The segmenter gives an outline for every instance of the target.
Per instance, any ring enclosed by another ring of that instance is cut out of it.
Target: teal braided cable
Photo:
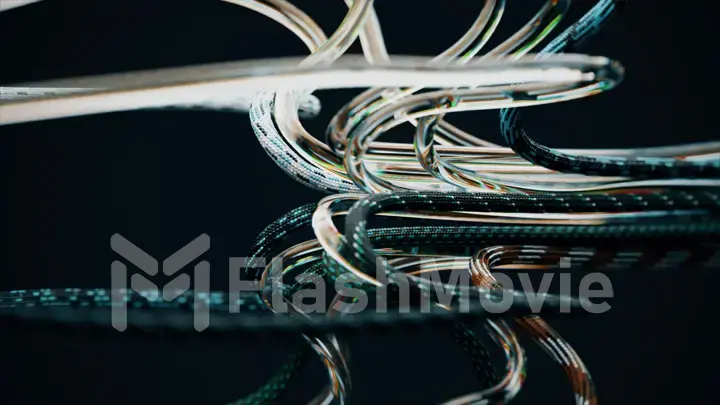
[[[251,394],[227,405],[262,405],[271,404],[278,400],[286,391],[288,383],[298,374],[300,369],[305,365],[310,349],[306,343],[302,343],[298,349],[290,355],[288,359],[268,381]],[[302,219],[312,214],[315,204],[307,204],[292,210],[271,223],[257,236],[247,256],[251,264],[259,258],[265,258],[268,252],[289,233],[306,225]],[[257,296],[259,308],[262,302],[259,296]],[[245,270],[253,268],[249,265]],[[256,276],[250,279],[257,279]]]
[[[667,224],[642,222],[638,224],[626,224],[623,231],[638,234],[645,234],[652,229],[651,235],[657,237],[686,237],[694,234],[707,236],[708,225],[712,228],[718,224],[707,220],[717,216],[720,211],[720,195],[712,191],[676,192],[635,194],[617,194],[526,195],[520,194],[412,192],[370,195],[356,202],[347,214],[345,225],[344,255],[354,266],[369,274],[376,269],[375,265],[388,266],[379,259],[367,232],[369,217],[378,213],[392,211],[418,211],[427,210],[439,212],[465,211],[480,212],[550,213],[625,212],[655,210],[668,212]],[[707,211],[710,216],[699,223],[672,223],[672,213],[684,209]],[[588,226],[576,226],[576,233],[599,233],[620,229]],[[392,274],[390,266],[385,269]],[[659,232],[663,227],[665,232]]]
[[[562,295],[548,294],[540,300],[521,291],[510,291],[500,292],[479,288],[480,302],[470,302],[466,311],[450,310],[432,307],[425,311],[378,313],[368,311],[350,316],[329,319],[319,316],[309,323],[304,320],[290,317],[246,315],[240,316],[223,316],[227,311],[229,302],[226,294],[215,291],[211,295],[220,302],[201,302],[213,310],[213,322],[199,335],[188,315],[194,291],[190,289],[178,298],[186,302],[181,306],[170,306],[166,303],[148,301],[145,297],[139,295],[128,301],[133,304],[133,316],[128,317],[127,330],[123,333],[162,336],[189,336],[196,335],[208,340],[268,337],[282,339],[300,333],[311,334],[371,332],[390,328],[417,327],[428,327],[497,318],[505,316],[521,316],[537,312],[540,303],[539,313],[549,316],[579,316],[581,310],[594,305],[585,299]],[[12,323],[25,325],[31,327],[65,329],[71,326],[79,331],[117,333],[110,321],[110,310],[113,306],[109,299],[97,300],[98,297],[108,297],[114,291],[105,289],[43,289],[39,290],[17,290],[0,292],[0,317],[8,326]],[[250,304],[242,299],[235,303],[241,311],[251,313],[257,310],[254,303]],[[500,304],[504,298],[511,301],[510,307]]]
[[[255,261],[265,259],[272,250],[276,249],[278,244],[283,241],[286,236],[308,225],[316,204],[310,203],[293,209],[280,217],[267,226],[256,238],[247,257],[249,266],[245,268],[244,276],[252,280],[259,280],[259,272],[248,277],[248,271],[254,268]],[[228,405],[259,405],[270,404],[278,400],[287,388],[287,384],[299,373],[299,369],[304,366],[310,351],[308,343],[302,343],[299,349],[290,355],[288,359],[272,377],[252,394]],[[317,263],[307,271],[313,274]],[[292,288],[295,290],[300,288],[300,284],[296,283]],[[261,296],[257,295],[258,304],[262,303]]]
[[[639,239],[657,242],[665,240],[679,240],[691,242],[702,242],[720,235],[720,221],[701,220],[693,222],[653,223],[641,224],[620,224],[589,226],[565,225],[497,225],[475,226],[417,226],[402,228],[367,229],[368,238],[378,247],[386,246],[392,242],[393,246],[415,246],[424,243],[440,246],[474,247],[478,246],[532,241],[536,243],[565,243],[584,244],[601,243],[614,240],[625,241]]]
[[[252,263],[259,259],[265,259],[274,248],[275,250],[282,241],[293,232],[308,226],[317,205],[316,203],[309,203],[296,208],[288,212],[277,219],[267,226],[256,238],[252,246],[248,255],[248,262]],[[251,280],[256,280],[260,278],[261,270],[257,269],[253,274],[252,267],[248,266],[245,270],[245,277]]]
[[[226,405],[268,405],[276,403],[286,391],[288,387],[288,383],[299,374],[299,372],[305,364],[309,353],[310,349],[306,347],[290,355],[288,361],[280,367],[278,371],[264,384],[253,392],[245,397],[229,403]]]
[[[492,358],[489,352],[478,335],[473,329],[471,325],[465,324],[457,324],[453,326],[452,336],[456,344],[460,346],[465,354],[469,356],[477,374],[477,380],[481,387],[488,388],[495,385],[499,382],[499,377]]]
[[[502,225],[476,226],[420,226],[404,228],[390,228],[370,229],[366,232],[374,248],[389,246],[435,247],[435,253],[452,251],[460,256],[468,256],[485,247],[498,245],[527,243],[557,245],[614,247],[621,252],[632,253],[631,249],[641,245],[650,250],[655,246],[675,246],[667,251],[674,254],[690,252],[702,248],[703,244],[720,240],[720,220],[680,221],[668,223],[623,224],[587,226],[567,225]],[[337,277],[346,270],[328,255],[324,253],[324,261],[328,271]],[[374,267],[370,266],[371,260],[361,255],[362,260],[355,262],[361,270],[369,274]],[[709,267],[718,266],[720,255],[713,257],[707,257],[703,265]],[[450,293],[462,295],[463,291],[444,286]],[[600,263],[596,263],[599,268],[604,268]],[[343,257],[350,258],[350,253]],[[387,271],[394,271],[389,266]]]
[[[613,176],[630,177],[638,179],[694,178],[720,178],[720,159],[714,158],[697,161],[655,157],[615,157],[574,155],[560,152],[542,145],[530,138],[522,127],[522,115],[519,109],[504,109],[500,111],[501,133],[508,144],[517,155],[537,165],[556,171],[566,173],[577,173],[596,176]],[[619,2],[615,0],[600,0],[586,15],[546,46],[538,57],[574,50],[580,44],[594,36],[616,11]]]
[[[295,351],[273,376],[264,384],[246,397],[227,405],[268,405],[276,403],[286,392],[292,380],[297,377],[306,364],[311,349],[307,342],[304,342],[299,349]],[[301,279],[296,278],[293,284],[287,285],[288,288],[282,291],[284,296],[288,295],[291,296],[296,292],[303,289],[304,285]],[[307,275],[318,274],[322,274],[321,263],[313,262],[301,273]],[[292,217],[293,213],[302,212],[302,206],[298,209],[294,210],[279,219],[281,223],[283,218]],[[327,388],[318,396],[327,397],[331,392],[331,388]],[[262,236],[257,238],[258,243],[265,239]],[[325,363],[327,368],[329,363]]]

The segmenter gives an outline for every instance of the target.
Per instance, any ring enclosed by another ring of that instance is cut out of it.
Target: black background
[[[0,148],[4,237],[0,289],[54,287],[109,287],[109,263],[115,258],[109,247],[109,235],[118,232],[157,257],[165,257],[204,231],[212,237],[212,249],[206,257],[223,274],[229,257],[244,256],[255,236],[270,222],[290,209],[323,197],[290,179],[266,156],[253,134],[246,114],[148,111],[108,114],[1,127]],[[243,8],[218,1],[50,1],[0,14],[0,84],[73,76],[275,56],[306,55],[303,44],[280,25]],[[707,1],[631,1],[582,52],[619,59],[627,69],[626,81],[616,90],[592,98],[527,110],[529,134],[552,147],[627,147],[719,139],[715,132],[713,42],[717,26]],[[0,374],[3,382],[0,403],[19,404],[67,400],[77,404],[119,403],[225,403],[246,394],[271,374],[293,348],[274,342],[245,341],[213,343],[114,337],[26,333],[0,326]],[[551,322],[574,347],[592,372],[602,403],[710,403],[718,357],[715,351],[714,298],[718,276],[712,273],[677,272],[612,274],[615,297],[610,313],[590,319]],[[350,339],[355,403],[434,403],[476,389],[472,367],[444,330],[382,336],[362,335]],[[481,1],[378,0],[376,7],[391,54],[436,55],[452,44],[469,26],[481,8]],[[571,403],[573,399],[560,368],[526,340],[529,361],[527,381],[515,403]],[[347,10],[341,0],[304,0],[295,2],[331,34]],[[491,46],[514,31],[540,7],[542,0],[508,1],[506,15]],[[496,112],[484,112],[451,117],[462,127],[499,142]],[[311,133],[322,135],[330,117],[354,91],[318,92],[324,106],[322,115],[305,123]],[[321,365],[313,363],[286,402],[304,403],[327,380]],[[589,1],[577,1],[563,28],[593,4]]]

